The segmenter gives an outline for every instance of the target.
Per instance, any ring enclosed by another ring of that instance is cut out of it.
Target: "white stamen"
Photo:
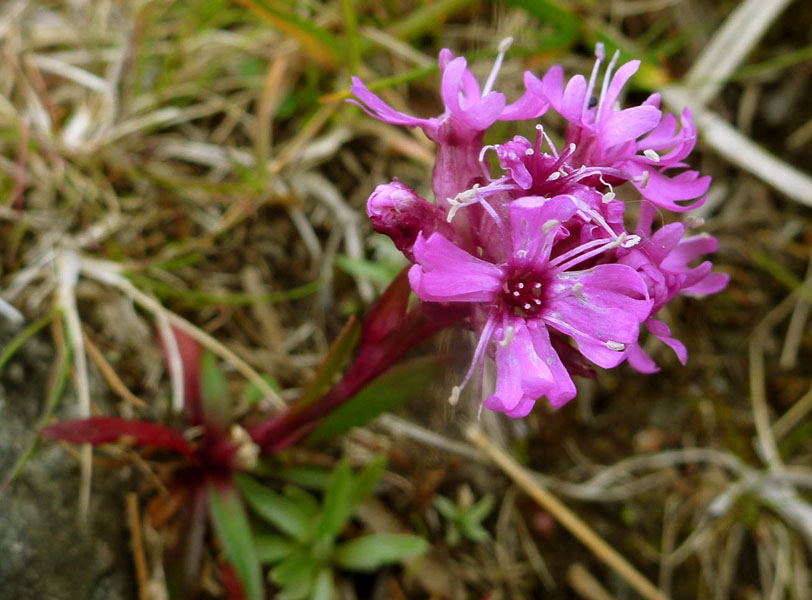
[[[600,119],[602,110],[604,103],[607,90],[612,77],[612,73],[619,58],[619,50],[616,50],[611,61],[607,67],[598,104],[595,120],[597,123]],[[609,107],[610,111],[613,107]]]
[[[658,153],[652,149],[646,149],[643,153],[645,156],[651,160],[656,163],[659,163],[661,159]]]
[[[525,151],[525,155],[530,156],[534,155],[534,149],[532,148],[527,148]]]
[[[608,349],[615,351],[621,351],[625,350],[625,344],[618,342],[608,340],[605,344]]]
[[[507,347],[511,342],[514,336],[514,326],[508,326],[505,331],[504,337],[499,343],[501,347]],[[529,304],[525,306],[529,309]]]
[[[514,297],[518,297],[520,296],[520,292],[516,291],[514,291],[513,294]]]
[[[604,194],[602,194],[602,203],[607,204],[614,200],[616,196],[614,192],[611,191]]]
[[[499,53],[506,53],[510,48],[514,40],[513,37],[505,37],[500,43],[497,49]]]
[[[544,223],[542,227],[542,234],[546,234],[552,229],[560,225],[560,221],[555,219],[551,219]],[[540,288],[540,284],[538,284]]]
[[[518,160],[518,157],[516,153],[511,151],[508,156],[511,160]]]
[[[638,244],[641,240],[640,236],[632,234],[628,236],[626,240],[620,245],[624,248],[630,248]]]
[[[523,249],[517,251],[516,254],[519,259],[523,259],[527,257],[528,251]]]
[[[557,171],[555,172],[554,172],[549,176],[547,180],[550,181],[554,181],[560,178],[561,174],[561,173]]]
[[[448,403],[452,406],[456,406],[458,404],[461,390],[460,386],[453,386],[450,394],[448,399]]]
[[[479,184],[474,184],[471,189],[460,193],[454,198],[448,198],[447,201],[451,207],[447,216],[447,222],[451,223],[457,211],[462,207],[476,202],[479,200],[478,196]]]
[[[523,289],[524,287],[524,283],[520,282],[517,284],[517,288],[519,289]]]
[[[570,153],[574,153],[577,147],[575,143],[570,143],[569,146],[569,151]],[[585,168],[585,165],[583,165],[581,166]]]
[[[534,284],[533,288],[536,289],[540,289],[542,286],[542,284],[538,282]]]
[[[646,187],[648,183],[650,178],[650,174],[648,171],[644,171],[640,177],[636,178],[636,179],[640,184],[640,189],[642,189]]]
[[[523,307],[524,307],[525,310],[530,310],[532,307],[533,306],[529,303],[525,303]]]
[[[589,109],[589,105],[593,92],[599,69],[601,64],[605,58],[605,52],[603,42],[598,42],[595,49],[596,61],[590,76],[582,107],[582,118],[586,116]]]
[[[584,286],[584,284],[580,282],[578,282],[573,285],[572,289],[574,293],[578,293],[582,291]]]
[[[490,93],[496,80],[498,73],[501,68],[504,59],[504,55],[513,43],[513,37],[507,37],[501,41],[498,47],[498,54],[493,67],[483,88],[482,93],[483,97]]]
[[[535,297],[534,302],[536,305],[541,305],[542,301],[538,298],[536,298]]]

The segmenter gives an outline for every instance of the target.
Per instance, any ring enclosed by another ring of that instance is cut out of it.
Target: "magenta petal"
[[[501,167],[510,174],[511,179],[517,183],[522,189],[529,189],[533,182],[533,178],[525,163],[525,153],[528,149],[532,149],[530,142],[521,136],[515,136],[513,140],[509,142],[495,146],[495,150]]]
[[[651,106],[643,105],[629,108],[619,111],[614,111],[606,117],[601,119],[599,129],[601,147],[607,148],[634,140],[655,128],[660,120],[661,116],[660,110]]]
[[[670,328],[663,322],[653,318],[649,318],[645,323],[650,332],[673,349],[681,364],[685,365],[687,361],[687,350],[683,343],[671,336]]]
[[[558,274],[554,290],[557,296],[545,313],[544,320],[559,331],[573,338],[584,356],[601,367],[611,368],[623,361],[626,346],[636,343],[639,333],[639,324],[649,316],[652,305],[645,284],[638,273],[627,265],[609,264],[595,267],[588,271]]]
[[[547,71],[542,80],[533,77],[532,79],[525,78],[525,82],[528,88],[536,93],[540,96],[546,98],[557,112],[561,113],[564,85],[564,77],[563,68],[559,65],[555,65]]]
[[[351,90],[352,94],[358,98],[361,102],[351,99],[347,102],[357,105],[374,118],[391,124],[411,126],[417,126],[428,129],[436,128],[437,124],[435,119],[423,119],[414,117],[400,112],[393,109],[367,88],[363,82],[356,77],[353,76]]]
[[[681,293],[685,295],[698,296],[708,295],[717,293],[724,289],[728,284],[730,279],[730,275],[723,273],[710,273],[705,278],[693,285],[682,289]]]
[[[602,107],[601,119],[607,118],[608,112],[612,110],[623,88],[631,77],[636,73],[640,65],[640,60],[633,60],[619,67],[613,76],[603,100]]]
[[[552,384],[546,389],[544,393],[553,408],[559,408],[575,397],[577,393],[576,387],[567,369],[552,345],[549,333],[543,322],[539,320],[529,320],[528,326],[533,342],[533,346],[536,354],[547,366],[552,376]]]
[[[557,196],[551,199],[527,196],[514,201],[509,206],[514,256],[517,263],[542,265],[548,261],[553,243],[568,233],[562,224],[572,218],[577,210],[575,204],[570,196]]]
[[[43,437],[76,443],[89,443],[94,445],[112,443],[122,437],[129,437],[135,439],[137,445],[171,449],[192,458],[195,452],[180,432],[166,426],[149,422],[128,420],[112,417],[94,417],[85,419],[63,421],[42,429],[38,432]]]
[[[587,83],[585,79],[582,75],[575,75],[569,81],[564,90],[559,111],[568,121],[577,124],[581,122],[585,94],[586,96]]]
[[[528,70],[524,75],[525,87],[527,91],[516,101],[506,106],[500,115],[500,119],[505,121],[531,119],[538,118],[546,112],[548,105],[547,100],[532,89],[537,79]]]
[[[688,268],[688,263],[705,254],[714,253],[718,248],[718,241],[714,237],[707,234],[700,234],[683,238],[678,245],[663,261],[661,266],[665,269],[676,271],[681,271]]]
[[[446,302],[487,302],[492,301],[496,292],[500,289],[502,282],[502,271],[492,264],[474,257],[450,242],[442,234],[434,233],[426,240],[421,233],[414,244],[414,253],[417,263],[409,271],[410,284],[418,297],[425,301]]]
[[[651,374],[659,371],[660,370],[656,363],[642,348],[639,344],[635,344],[628,349],[626,357],[630,365],[639,372],[647,374]]]
[[[463,80],[467,72],[467,61],[459,56],[448,63],[443,74],[441,86],[441,95],[448,112],[455,118],[478,131],[484,131],[497,120],[505,105],[504,96],[496,93],[489,94],[484,98],[465,98],[469,104],[463,105],[461,101],[461,95]]]
[[[680,223],[671,223],[660,228],[648,241],[644,241],[638,249],[644,250],[654,265],[660,265],[673,250],[677,247],[684,234],[684,226]]]
[[[644,197],[660,207],[677,212],[684,212],[696,208],[704,203],[704,197],[700,198],[706,193],[711,181],[710,176],[698,177],[697,171],[687,171],[671,177],[653,169],[645,169],[629,163],[629,171],[636,171],[639,176],[644,170],[648,172],[647,180],[644,185],[640,182],[634,180],[634,184]],[[699,198],[696,202],[686,205],[679,204],[677,202]]]
[[[513,417],[525,416],[531,409],[536,399],[542,396],[552,383],[552,375],[548,367],[536,354],[531,337],[524,319],[516,318],[510,321],[513,332],[505,346],[498,342],[496,352],[497,380],[496,391],[484,402],[487,408],[504,412]],[[501,336],[494,336],[504,338],[504,331]]]

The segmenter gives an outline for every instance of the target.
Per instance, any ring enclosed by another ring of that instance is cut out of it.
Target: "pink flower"
[[[653,304],[651,315],[645,322],[646,327],[653,335],[672,348],[683,365],[687,360],[687,349],[680,341],[672,337],[670,329],[667,325],[653,316],[677,295],[702,296],[717,293],[726,287],[730,275],[712,272],[712,263],[706,260],[694,267],[688,265],[703,255],[715,252],[718,247],[717,239],[706,234],[684,237],[685,229],[681,223],[673,223],[663,226],[652,235],[651,228],[656,209],[650,203],[643,203],[635,233],[641,237],[641,242],[631,250],[618,250],[619,257],[618,262],[635,268],[646,283]],[[637,343],[628,353],[628,361],[637,371],[651,373],[659,370],[655,362]]]
[[[598,237],[557,255],[552,254],[557,242],[570,236],[567,226],[579,223],[578,207],[572,197],[564,195],[552,198],[524,197],[509,204],[509,223],[498,223],[507,251],[501,260],[475,256],[453,244],[439,232],[425,238],[420,234],[414,246],[415,264],[409,273],[411,285],[418,297],[425,301],[471,303],[472,320],[479,324],[480,336],[471,366],[456,394],[465,386],[488,352],[494,354],[497,367],[497,389],[485,401],[486,407],[517,417],[526,415],[539,397],[546,396],[554,407],[559,407],[575,396],[576,390],[568,371],[551,343],[551,333],[572,337],[582,355],[599,366],[612,368],[624,360],[626,348],[636,343],[640,325],[649,315],[652,304],[644,281],[632,267],[618,264],[601,264],[582,270],[573,268],[627,242],[626,235]]]
[[[368,89],[360,79],[353,78],[352,93],[357,99],[348,101],[359,106],[372,117],[391,124],[419,127],[439,146],[433,177],[435,197],[442,208],[447,198],[452,198],[470,187],[481,174],[478,160],[483,132],[499,120],[507,121],[537,118],[546,111],[547,103],[536,94],[528,91],[517,101],[507,106],[504,94],[492,90],[504,56],[512,41],[510,37],[500,44],[499,54],[488,79],[482,89],[468,68],[466,58],[453,56],[451,50],[443,49],[439,54],[439,64],[442,71],[441,96],[446,110],[438,117],[418,118],[394,110]],[[527,71],[525,82],[534,77]]]
[[[640,106],[618,109],[616,105],[622,89],[639,67],[640,61],[629,61],[612,73],[618,57],[617,52],[607,68],[598,99],[594,97],[597,75],[604,58],[603,45],[599,44],[596,52],[597,60],[588,83],[581,74],[573,76],[565,85],[561,66],[553,66],[541,80],[533,78],[527,80],[528,88],[543,98],[570,123],[567,133],[567,144],[575,144],[576,149],[569,161],[572,166],[609,167],[618,171],[618,178],[604,183],[630,180],[644,197],[659,206],[677,212],[687,211],[702,205],[711,177],[700,177],[697,171],[683,170],[687,166],[683,161],[695,146],[696,132],[690,113],[686,108],[680,118],[680,131],[672,114],[662,116],[659,94],[653,94]],[[690,199],[698,199],[687,205],[679,203]],[[682,170],[674,176],[669,173],[676,169]]]
[[[557,408],[576,395],[572,375],[590,375],[590,363],[609,369],[626,360],[637,370],[651,372],[658,368],[637,342],[641,324],[675,351],[684,364],[686,349],[654,315],[678,294],[715,294],[727,284],[727,275],[712,273],[710,261],[693,264],[701,255],[716,251],[716,241],[708,236],[685,237],[684,227],[677,223],[651,230],[657,207],[683,211],[700,204],[711,180],[685,168],[683,161],[694,146],[696,134],[689,112],[683,113],[679,132],[673,115],[662,116],[656,94],[639,106],[621,110],[614,107],[624,85],[638,68],[638,60],[623,65],[613,74],[617,54],[609,65],[597,101],[591,100],[604,52],[599,45],[598,60],[589,82],[577,75],[564,86],[562,68],[554,66],[541,81],[525,73],[526,94],[512,106],[505,106],[503,95],[490,91],[502,54],[482,91],[462,60],[443,50],[439,61],[443,72],[442,94],[446,109],[439,118],[419,119],[394,111],[356,80],[353,90],[367,112],[387,122],[421,127],[440,146],[432,180],[437,205],[426,201],[398,181],[377,187],[366,207],[376,230],[388,235],[413,264],[408,279],[418,298],[446,310],[460,310],[479,337],[469,370],[451,395],[455,399],[489,356],[496,361],[497,383],[484,405],[513,417],[525,416],[542,396]],[[538,117],[549,104],[569,121],[565,147],[558,151],[538,123],[535,144],[518,135],[504,144],[482,146],[483,131],[497,120]],[[630,234],[624,221],[626,205],[615,197],[614,186],[630,181],[644,197],[636,230]],[[495,152],[498,172],[492,172],[487,153]],[[690,206],[680,203],[699,198]]]

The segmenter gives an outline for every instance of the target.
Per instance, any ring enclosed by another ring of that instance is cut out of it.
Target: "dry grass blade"
[[[724,85],[725,81],[753,49],[765,32],[790,2],[790,0],[746,0],[737,6],[714,35],[685,77],[684,85],[690,89],[693,106],[697,107],[706,104],[717,95]]]
[[[632,586],[642,596],[648,600],[666,600],[666,596],[622,556],[555,497],[535,483],[528,473],[512,458],[495,445],[476,426],[470,426],[465,433],[468,440],[486,454],[521,488],[599,558]]]

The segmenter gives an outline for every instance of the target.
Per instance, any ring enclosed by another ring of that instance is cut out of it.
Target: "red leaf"
[[[195,458],[193,449],[183,436],[177,431],[166,426],[149,422],[128,420],[112,417],[93,417],[88,419],[72,420],[64,421],[41,429],[39,434],[44,437],[76,443],[88,443],[96,445],[100,444],[111,443],[124,436],[134,438],[137,445],[171,449],[176,451],[192,459]]]
[[[245,600],[245,595],[241,581],[235,569],[227,563],[221,562],[219,564],[221,579],[224,588],[225,588],[228,600]]]
[[[196,425],[202,423],[201,363],[202,350],[198,343],[191,337],[183,331],[175,327],[172,327],[179,351],[183,368],[184,392],[184,402],[191,423]],[[166,341],[159,335],[164,359],[167,363]]]
[[[390,284],[372,308],[364,321],[362,339],[362,345],[373,344],[383,339],[393,331],[403,320],[407,310],[411,289],[408,278],[409,267],[405,267]]]

